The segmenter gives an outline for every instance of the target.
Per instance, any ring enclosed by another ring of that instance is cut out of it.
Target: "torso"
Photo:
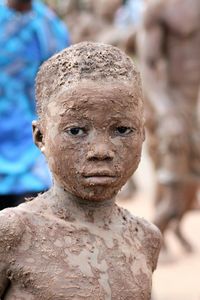
[[[196,105],[200,82],[200,53],[199,49],[200,45],[200,4],[199,0],[169,0],[164,5],[165,10],[163,18],[163,21],[165,33],[165,49],[168,62],[168,69],[169,81],[172,88],[178,88],[186,98],[193,102]]]
[[[82,224],[78,221],[68,221],[53,217],[47,213],[36,213],[32,214],[25,210],[18,209],[18,213],[23,217],[23,223],[25,227],[25,233],[13,256],[15,259],[10,258],[8,272],[11,284],[3,300],[11,300],[15,299],[22,300],[50,299],[54,300],[71,299],[88,299],[101,300],[108,299],[145,300],[150,299],[152,268],[142,241],[146,234],[145,230],[138,221],[129,216],[123,216],[122,211],[117,208],[116,215],[121,220],[113,224],[107,224],[102,228],[96,224],[87,223]]]

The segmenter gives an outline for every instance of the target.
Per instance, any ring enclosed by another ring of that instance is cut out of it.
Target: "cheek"
[[[142,145],[143,141],[141,136],[140,138],[135,139],[128,143],[123,146],[124,150],[123,156],[124,166],[125,171],[127,174],[127,176],[131,176],[134,171],[136,170],[138,165],[140,161],[141,155]]]
[[[46,147],[46,156],[51,170],[55,175],[60,176],[69,177],[73,175],[74,173],[78,173],[79,167],[82,161],[82,158],[85,152],[84,149],[83,145],[79,145],[78,141],[73,141],[73,143],[68,139],[61,135],[58,135],[52,139],[52,137],[47,138],[45,149]]]

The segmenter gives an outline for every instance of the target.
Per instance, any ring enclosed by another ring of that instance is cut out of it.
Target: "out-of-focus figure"
[[[69,45],[69,36],[66,27],[48,7],[37,1],[25,0],[9,0],[0,2],[0,99],[0,122],[1,126],[0,131],[0,210],[10,206],[14,206],[23,201],[24,197],[36,192],[40,192],[49,188],[51,181],[47,167],[43,157],[32,141],[32,134],[31,123],[35,116],[35,103],[34,86],[35,76],[41,63],[56,52]]]
[[[198,100],[200,88],[200,0],[148,0],[146,8],[143,17],[142,27],[139,32],[138,39],[138,45],[145,92],[149,109],[147,111],[147,125],[149,133],[149,144],[150,152],[154,162],[157,173],[157,186],[155,223],[163,233],[168,227],[174,219],[176,225],[175,233],[187,251],[191,250],[191,246],[183,236],[180,230],[180,222],[185,214],[193,205],[197,196],[197,192],[200,176],[200,130],[198,118]]]
[[[110,40],[110,33],[113,29],[113,25],[115,14],[117,10],[122,4],[122,0],[112,0],[108,1],[102,0],[95,1],[91,0],[76,0],[71,7],[70,12],[69,9],[65,19],[69,27],[70,31],[72,34],[72,42],[75,43],[86,40],[95,41],[101,41],[106,42],[107,36],[105,39],[105,35],[109,35]],[[111,40],[110,42],[112,45],[113,43]],[[112,40],[113,38],[113,32],[112,34]],[[104,36],[102,40],[101,39],[102,36]]]
[[[110,26],[107,25],[105,29],[97,36],[97,40],[102,42],[109,43],[122,49],[132,57],[135,53],[135,43],[137,28],[140,22],[141,18],[141,13],[143,9],[143,4],[144,6],[143,0],[139,0],[117,1],[118,0],[113,1],[113,5],[107,6],[105,1],[101,1],[103,9],[101,10],[98,8],[97,13],[98,11],[102,12],[104,8],[104,10],[110,12],[110,18],[107,18]],[[106,13],[98,13],[102,18],[106,16]]]
[[[141,12],[143,5],[143,0],[130,0],[125,3],[125,1],[119,0],[100,0],[96,1],[92,0],[68,0],[64,1],[60,0],[45,0],[65,21],[69,28],[72,40],[72,43],[77,43],[83,41],[95,41],[112,44],[112,45],[117,46],[132,55],[135,51],[135,38],[136,28],[139,21]]]

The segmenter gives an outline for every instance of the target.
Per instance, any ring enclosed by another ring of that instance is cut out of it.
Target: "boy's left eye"
[[[124,135],[124,136],[129,134],[133,132],[133,129],[129,127],[121,126],[116,128],[116,133],[119,135]]]
[[[83,128],[77,127],[71,127],[73,128],[68,128],[67,131],[68,134],[72,136],[81,136],[85,134],[85,132]]]

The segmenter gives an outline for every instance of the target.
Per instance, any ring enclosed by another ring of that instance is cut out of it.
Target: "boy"
[[[115,197],[117,193],[136,169],[140,159],[142,143],[144,139],[143,116],[143,106],[140,79],[130,59],[118,49],[108,45],[84,42],[73,46],[57,54],[42,65],[37,78],[36,92],[39,120],[33,123],[33,133],[36,144],[46,156],[54,181],[52,189],[29,202],[15,208],[4,210],[0,215],[0,239],[1,243],[0,254],[0,294],[3,299],[50,299],[54,300],[71,299],[136,299],[150,299],[152,273],[156,267],[161,241],[160,234],[155,227],[141,219],[132,216],[126,211],[115,205]]]

